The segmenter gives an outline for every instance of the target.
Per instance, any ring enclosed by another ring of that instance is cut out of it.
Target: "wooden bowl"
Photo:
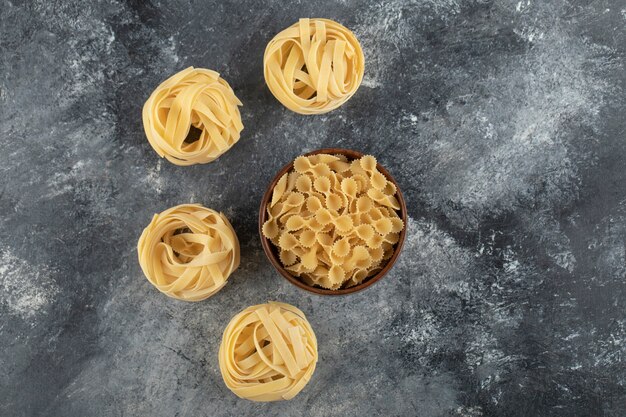
[[[400,234],[398,242],[396,243],[394,251],[387,263],[378,273],[366,279],[361,283],[352,287],[335,290],[326,289],[319,287],[309,285],[290,273],[280,262],[277,249],[268,238],[263,235],[262,230],[263,225],[267,219],[267,207],[271,200],[272,193],[275,186],[282,176],[293,169],[293,160],[280,170],[271,182],[261,201],[258,226],[262,245],[265,252],[270,262],[279,273],[290,282],[300,288],[313,293],[323,295],[340,295],[351,294],[362,290],[370,286],[381,279],[388,273],[395,263],[402,249],[406,236],[406,232],[408,225],[406,204],[398,184],[386,169],[377,163],[377,169],[391,182],[396,186],[396,197],[400,204],[401,208],[399,215],[404,223],[404,227]],[[341,154],[346,156],[350,160],[361,158],[363,154],[356,151],[337,148],[324,148],[304,154],[304,156],[308,156],[322,153],[327,154]]]

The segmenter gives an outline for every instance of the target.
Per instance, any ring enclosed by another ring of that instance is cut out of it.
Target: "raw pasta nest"
[[[352,32],[338,23],[327,19],[303,19],[276,35],[268,44],[264,56],[264,74],[267,85],[275,97],[288,109],[301,114],[321,114],[337,108],[347,101],[356,91],[362,82],[364,71],[364,57],[360,44]]]
[[[398,213],[401,209],[395,185],[378,170],[376,160],[372,155],[349,161],[342,155],[317,154],[309,156],[300,156],[294,162],[294,169],[281,177],[272,191],[271,200],[267,207],[267,219],[262,227],[262,233],[278,248],[280,261],[287,270],[308,284],[334,290],[359,284],[382,269],[393,253],[404,224]]]
[[[143,107],[143,119],[144,129],[150,144],[157,153],[174,164],[184,166],[211,162],[231,148],[239,139],[243,126],[238,107],[242,105],[227,82],[221,78],[217,72],[205,69],[189,67],[166,80],[156,88]],[[199,138],[193,142],[187,139],[192,125],[201,131]]]
[[[219,351],[219,365],[225,383],[230,390],[241,398],[265,402],[291,399],[299,393],[309,381],[315,369],[318,356],[316,336],[302,311],[291,305],[277,302],[248,307],[233,318],[225,329]]]
[[[148,280],[160,291],[173,298],[188,301],[200,301],[212,296],[224,286],[232,272],[238,268],[240,260],[240,248],[236,233],[226,217],[222,214],[198,204],[185,204],[174,207],[154,216],[151,222],[144,230],[138,242],[138,254],[140,266]]]

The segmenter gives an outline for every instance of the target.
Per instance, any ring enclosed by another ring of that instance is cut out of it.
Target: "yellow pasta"
[[[318,357],[316,337],[303,312],[295,307],[284,303],[271,302],[249,307],[233,317],[224,331],[219,351],[219,366],[225,384],[238,397],[254,401],[266,402],[292,399],[303,389],[310,379],[315,369]]]
[[[339,289],[359,284],[382,269],[386,260],[390,258],[404,225],[398,213],[400,204],[396,196],[397,189],[377,168],[376,158],[368,155],[350,162],[340,155],[317,154],[310,156],[299,156],[294,162],[294,170],[283,175],[274,187],[267,211],[268,217],[262,228],[262,233],[279,249],[279,258],[284,267],[310,285],[316,285],[329,289]]]
[[[186,301],[198,301],[206,299],[221,289],[226,283],[229,276],[238,268],[240,260],[240,248],[236,234],[228,220],[223,214],[197,204],[185,204],[174,207],[154,216],[149,225],[144,230],[137,245],[139,263],[146,277],[157,289],[170,297]]]
[[[243,126],[238,107],[242,105],[227,82],[221,78],[217,72],[205,69],[189,67],[166,80],[156,88],[143,107],[143,119],[144,129],[149,142],[157,153],[174,164],[184,166],[211,162],[228,150],[239,140]],[[194,141],[189,141],[188,136],[192,126],[200,131],[199,138]]]
[[[342,105],[354,94],[362,82],[364,71],[364,57],[360,44],[352,32],[338,23],[327,19],[314,19],[302,18],[295,24],[276,35],[268,44],[264,56],[264,74],[267,85],[275,97],[288,109],[301,114],[319,114],[328,112]]]

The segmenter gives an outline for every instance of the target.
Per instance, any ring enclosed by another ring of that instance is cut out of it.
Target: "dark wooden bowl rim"
[[[400,217],[403,221],[405,226],[401,232],[393,254],[381,271],[356,286],[336,290],[332,290],[311,286],[305,283],[285,269],[280,262],[277,251],[271,241],[264,236],[262,232],[262,227],[266,220],[267,216],[266,208],[271,199],[272,192],[279,179],[293,168],[293,160],[281,169],[274,178],[267,189],[261,202],[259,214],[259,233],[264,251],[273,267],[285,278],[290,282],[300,288],[309,292],[322,295],[342,295],[351,294],[362,290],[377,282],[385,276],[394,265],[401,251],[405,241],[408,224],[407,219],[407,210],[405,201],[399,186],[395,180],[386,169],[377,163],[377,169],[390,181],[395,185],[397,190],[396,195],[401,207],[400,213]],[[346,156],[350,160],[361,158],[364,154],[356,151],[337,148],[325,148],[303,154],[307,156],[323,153],[326,154],[341,154]]]

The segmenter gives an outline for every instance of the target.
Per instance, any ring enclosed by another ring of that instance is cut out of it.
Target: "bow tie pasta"
[[[286,269],[309,285],[314,285],[333,290],[357,285],[381,270],[392,255],[404,226],[399,214],[401,207],[396,195],[396,186],[377,169],[376,159],[370,155],[349,162],[344,155],[317,154],[309,156],[300,156],[294,162],[294,169],[281,177],[273,190],[271,200],[267,208],[267,219],[262,227],[262,233],[278,248],[280,261]]]

